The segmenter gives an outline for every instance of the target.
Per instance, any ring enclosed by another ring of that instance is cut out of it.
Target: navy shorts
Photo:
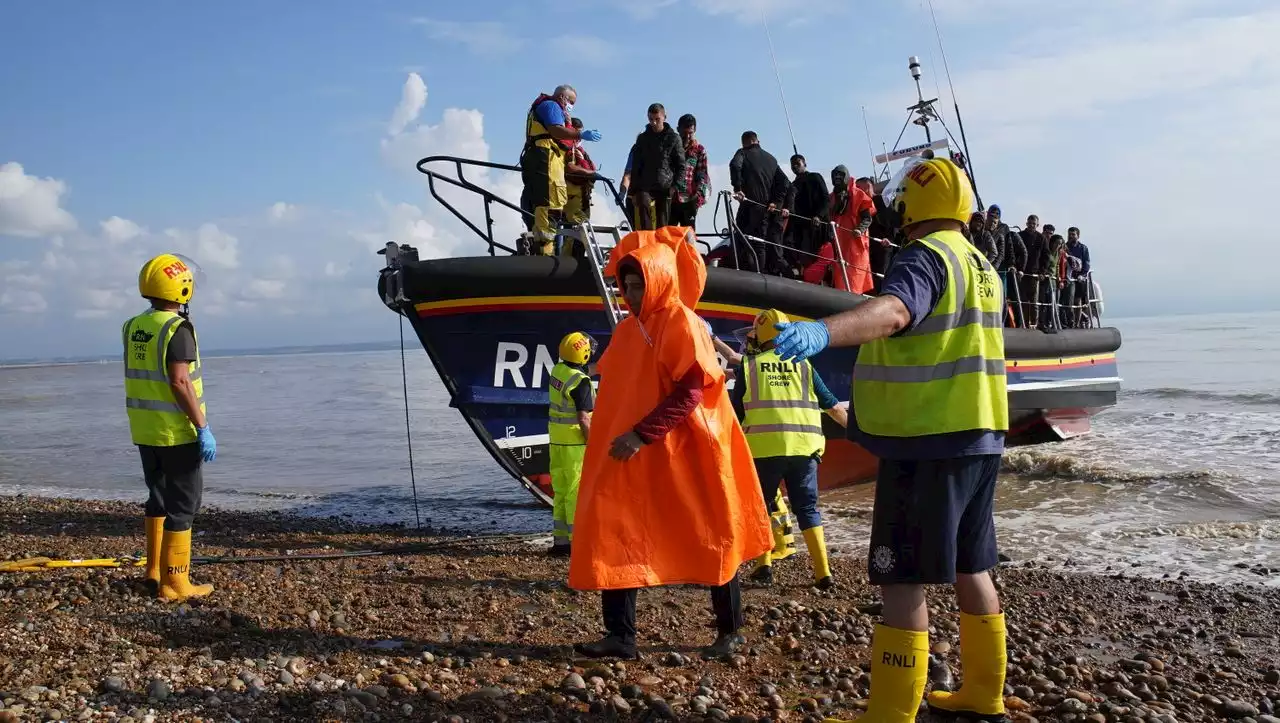
[[[873,584],[952,584],[958,574],[974,574],[994,568],[998,561],[993,515],[995,488],[1002,455],[980,455],[938,460],[881,460],[878,474],[868,561],[869,580]]]

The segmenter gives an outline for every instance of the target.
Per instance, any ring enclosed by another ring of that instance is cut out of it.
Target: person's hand
[[[610,456],[619,461],[625,461],[631,458],[642,448],[644,443],[634,431],[630,431],[619,436],[613,440],[610,450]]]
[[[823,221],[819,218],[815,216],[811,220],[813,226],[817,227],[821,225]]]
[[[767,212],[771,213],[776,212],[777,208],[775,203],[769,203],[767,207]]]
[[[734,199],[740,202],[745,199],[745,195],[740,191],[735,191],[733,194]]]
[[[580,140],[588,142],[595,142],[601,140],[601,134],[598,130],[590,129],[581,131],[580,136]]]
[[[197,429],[197,441],[203,461],[208,462],[214,461],[216,457],[217,446],[215,438],[207,424],[205,426]]]
[[[830,342],[830,335],[826,325],[820,321],[805,321],[801,322],[787,322],[775,324],[778,334],[774,341],[775,350],[780,358],[785,361],[791,360],[802,361],[815,355],[827,347]]]
[[[790,210],[785,208],[781,210],[781,217],[785,220],[789,218],[790,214]],[[773,209],[773,205],[771,203],[770,207],[771,211]]]

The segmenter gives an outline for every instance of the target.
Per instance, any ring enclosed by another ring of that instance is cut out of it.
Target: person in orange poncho
[[[773,540],[750,449],[734,413],[709,334],[693,309],[705,286],[705,264],[686,238],[687,228],[669,227],[629,234],[614,252],[605,273],[619,279],[631,314],[618,325],[598,365],[601,381],[586,452],[575,520],[575,541],[569,565],[569,587],[580,590],[601,590],[606,637],[597,642],[575,645],[576,652],[589,657],[637,657],[635,614],[638,588],[682,584],[710,586],[719,637],[704,653],[707,658],[728,656],[744,642],[738,631],[742,624],[738,566],[772,548]]]
[[[833,188],[829,201],[831,220],[836,226],[836,237],[845,266],[844,273],[836,262],[837,256],[830,240],[820,248],[817,259],[804,270],[804,280],[810,283],[821,283],[826,273],[830,271],[834,288],[860,294],[869,294],[874,286],[871,269],[869,228],[876,210],[871,193],[870,179],[850,180],[847,166],[839,165],[831,173]]]

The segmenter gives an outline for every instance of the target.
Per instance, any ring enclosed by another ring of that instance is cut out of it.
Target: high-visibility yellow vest
[[[859,428],[867,433],[889,437],[914,437],[972,430],[1008,430],[1008,420],[1003,329],[1004,293],[999,275],[981,252],[956,231],[939,231],[915,241],[942,258],[947,272],[947,286],[932,312],[908,333],[863,344],[858,351],[852,390],[854,411]]]
[[[581,383],[591,383],[585,373],[561,361],[553,369],[550,375],[548,429],[551,444],[562,445],[585,445],[586,439],[578,419],[578,410],[571,396],[574,389]]]
[[[813,368],[809,362],[782,361],[774,349],[743,358],[743,379],[736,382],[744,385],[743,405],[744,409],[743,429],[754,458],[821,455],[825,450],[825,438],[822,428],[822,414],[813,382]]]
[[[197,438],[196,428],[179,406],[170,385],[166,357],[169,343],[185,318],[175,312],[152,309],[128,320],[123,327],[126,408],[133,442],[140,445],[159,446],[173,446],[195,442]],[[205,408],[198,347],[197,342],[197,359],[188,366],[189,376],[202,412]]]
[[[537,106],[546,100],[554,100],[549,96],[541,96],[530,109],[527,116],[525,134],[526,138],[525,147],[534,146],[545,148],[553,152],[553,157],[563,157],[567,150],[567,146],[550,135],[548,128],[538,120],[536,112]]]

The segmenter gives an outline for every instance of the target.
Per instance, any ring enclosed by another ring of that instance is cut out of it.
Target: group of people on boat
[[[706,263],[778,275],[861,294],[878,293],[894,255],[904,241],[900,218],[879,199],[872,177],[853,177],[843,163],[830,170],[830,190],[823,174],[809,170],[807,159],[798,152],[790,157],[790,178],[753,131],[747,130],[729,165],[733,197],[738,203],[729,240],[705,254]],[[1006,294],[1006,326],[1050,330],[1091,327],[1097,316],[1088,249],[1075,226],[1063,237],[1032,214],[1023,229],[1013,230],[1003,221],[1001,208],[993,203],[985,212],[975,210],[962,232],[998,270]],[[582,144],[600,139],[599,131],[585,130],[581,120],[571,114],[578,95],[571,85],[538,96],[529,108],[521,164],[524,186],[520,205],[526,212],[526,253],[556,255],[560,229],[589,221],[597,167]],[[697,122],[693,114],[682,114],[673,130],[661,102],[647,108],[647,122],[629,150],[620,186],[620,200],[632,229],[651,230],[669,225],[696,228],[697,216],[712,195],[707,148],[696,138]],[[576,243],[561,243],[559,253],[583,254]],[[963,170],[966,162],[958,152],[950,158]]]
[[[848,429],[848,436],[879,458],[867,573],[883,594],[883,614],[872,639],[870,700],[862,721],[913,722],[923,699],[940,712],[995,720],[1004,714],[1003,687],[1007,660],[1005,619],[989,572],[997,563],[992,501],[1008,423],[1004,357],[1004,293],[997,269],[964,233],[976,200],[967,174],[950,160],[931,158],[911,161],[888,185],[881,201],[899,217],[904,240],[874,299],[822,320],[792,321],[774,309],[756,316],[739,359],[731,361],[733,391],[715,355],[716,340],[694,310],[705,288],[707,262],[694,246],[690,227],[669,225],[628,233],[614,250],[602,273],[617,280],[628,309],[596,363],[596,343],[583,331],[572,332],[562,341],[549,396],[552,479],[556,497],[554,552],[568,556],[568,586],[600,592],[605,637],[574,648],[585,657],[636,657],[636,601],[640,588],[687,583],[709,587],[718,633],[706,656],[729,656],[743,644],[740,566],[755,561],[752,578],[767,584],[772,553],[779,543],[769,525],[781,485],[796,509],[813,564],[815,587],[833,588],[817,505],[816,466],[824,450],[823,413]],[[958,691],[925,693],[929,652],[929,619],[923,585],[953,584],[959,602],[963,684]],[[849,410],[840,408],[808,360],[829,347],[859,347]],[[588,380],[598,371],[598,391]]]

